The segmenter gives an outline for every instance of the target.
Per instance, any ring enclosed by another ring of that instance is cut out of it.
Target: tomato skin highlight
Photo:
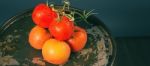
[[[77,26],[75,26],[75,31],[72,37],[72,38],[69,39],[68,42],[73,52],[77,52],[84,48],[85,44],[86,46],[87,39],[87,35],[86,31],[82,28]]]
[[[64,16],[63,15],[60,21],[56,20],[55,20],[50,24],[49,29],[49,30],[52,35],[52,37],[53,35],[55,39],[56,38],[58,40],[65,40],[69,39],[72,35],[74,31],[74,25],[73,21],[70,21],[70,19],[68,17]]]
[[[28,39],[30,45],[34,48],[36,49],[40,49],[38,50],[42,49],[43,45],[46,40],[50,39],[51,35],[46,31],[47,30],[38,26],[34,26],[36,27],[33,27],[29,34],[29,39],[28,37],[29,41]]]
[[[43,3],[41,3],[37,5],[34,9],[32,13],[32,19],[35,24],[39,26],[44,28],[48,28],[50,23],[53,22],[51,21],[57,17],[57,16],[56,12],[52,10],[52,8]]]
[[[63,64],[67,62],[70,56],[71,51],[69,46],[66,42],[57,40],[55,39],[50,39],[46,41],[42,49],[42,53],[44,60],[50,63],[55,64]]]

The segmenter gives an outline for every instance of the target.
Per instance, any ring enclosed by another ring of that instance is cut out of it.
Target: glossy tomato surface
[[[79,51],[84,48],[85,44],[86,46],[87,38],[87,34],[85,30],[86,29],[80,28],[82,27],[75,26],[75,31],[73,35],[73,37],[68,40],[69,44],[71,47],[73,52],[75,52]]]
[[[50,24],[49,29],[49,30],[52,35],[53,36],[58,40],[65,40],[69,39],[72,35],[74,31],[74,25],[73,21],[71,21],[68,17],[64,16],[62,16],[60,20],[55,20]]]
[[[36,26],[32,28],[29,34],[29,40],[28,38],[29,43],[33,48],[38,49],[42,49],[43,45],[44,44],[46,40],[50,39],[50,35],[48,31],[47,33],[47,30],[41,27],[37,26]]]
[[[43,3],[39,4],[34,8],[34,9],[32,13],[32,19],[34,23],[42,27],[47,28],[48,28],[49,24],[51,23],[53,19],[57,17],[57,16],[56,12],[52,10],[52,8]]]
[[[46,41],[42,49],[42,53],[44,60],[45,60],[50,63],[55,64],[63,64],[67,62],[70,56],[71,51],[69,46],[66,42],[57,40],[55,39],[50,39]]]

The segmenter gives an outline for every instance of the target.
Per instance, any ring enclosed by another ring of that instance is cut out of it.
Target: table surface
[[[150,57],[150,51],[149,53],[150,47],[150,37],[119,37],[121,38],[116,38],[117,48],[118,49],[116,63],[117,61],[117,66],[150,66],[149,59],[150,59],[149,55]]]

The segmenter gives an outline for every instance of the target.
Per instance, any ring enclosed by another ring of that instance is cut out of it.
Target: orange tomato
[[[77,52],[81,50],[83,48],[84,48],[85,45],[87,41],[87,34],[85,30],[86,29],[80,28],[82,27],[75,26],[75,31],[72,37],[72,38],[69,39],[68,42],[73,52]]]
[[[69,46],[66,42],[54,39],[50,39],[46,41],[42,49],[42,53],[44,60],[50,63],[55,64],[63,64],[67,62],[69,58],[71,51]]]
[[[38,26],[34,26],[36,27],[33,27],[29,34],[29,43],[33,48],[38,49],[42,49],[44,42],[50,38],[50,35],[47,31],[47,30]]]

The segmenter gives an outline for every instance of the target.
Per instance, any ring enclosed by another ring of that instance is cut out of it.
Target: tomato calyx
[[[64,10],[67,10],[63,7],[62,9],[58,10],[55,9],[56,13],[57,11],[57,16],[59,17],[56,18],[57,22],[60,22],[61,21],[63,16],[67,16],[65,17],[69,18],[70,21],[74,21],[74,15],[72,11],[71,10],[68,10],[72,13],[68,13]],[[67,8],[69,9],[69,7]]]
[[[54,11],[58,12],[57,13],[58,18],[56,19],[58,23],[59,22],[60,22],[62,18],[62,16],[67,16],[67,19],[68,17],[70,21],[74,21],[74,14],[70,9],[70,2],[67,0],[63,0],[64,5],[63,5],[61,9],[57,9],[53,8]],[[53,6],[51,7],[54,7],[54,4],[50,4]],[[68,13],[69,12],[71,13]]]

